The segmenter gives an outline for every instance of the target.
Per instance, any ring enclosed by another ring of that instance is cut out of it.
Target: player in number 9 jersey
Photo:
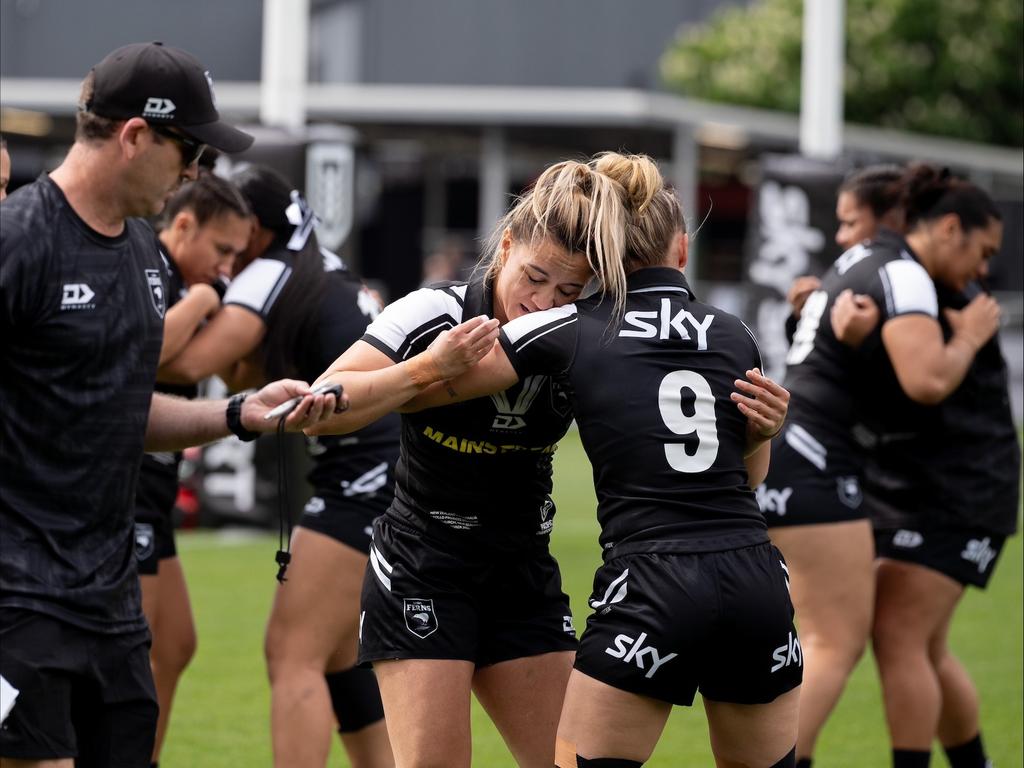
[[[566,694],[558,735],[556,764],[561,768],[589,765],[639,766],[651,754],[673,704],[690,705],[700,689],[714,739],[715,758],[763,768],[792,765],[802,653],[794,627],[784,560],[770,542],[749,481],[748,459],[762,457],[785,411],[786,391],[758,374],[760,357],[755,339],[737,318],[695,299],[679,269],[685,265],[687,248],[678,199],[660,184],[653,191],[614,155],[598,160],[597,167],[623,184],[632,203],[634,227],[627,236],[625,287],[565,306],[520,317],[502,327],[501,344],[470,372],[415,399],[409,407],[486,394],[534,375],[549,375],[564,381],[594,473],[604,561],[595,578],[589,617]],[[732,392],[737,386],[757,397],[747,398]],[[596,277],[607,287],[607,266]],[[740,385],[748,375],[758,386]]]

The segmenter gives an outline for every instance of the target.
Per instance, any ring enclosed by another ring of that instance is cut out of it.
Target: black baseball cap
[[[212,77],[195,57],[186,51],[158,42],[130,44],[113,51],[92,68],[94,88],[91,98],[83,108],[99,116],[115,119],[140,117],[156,125],[173,126],[198,141],[228,153],[244,151],[254,142],[252,136],[220,121],[215,102]]]

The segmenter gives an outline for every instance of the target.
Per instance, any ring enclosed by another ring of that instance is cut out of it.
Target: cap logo
[[[217,100],[212,77],[208,70],[203,72],[206,78],[210,92],[211,100],[216,109],[217,104]]]
[[[166,118],[172,117],[176,106],[173,101],[167,98],[151,97],[147,99],[142,115],[143,117]]]

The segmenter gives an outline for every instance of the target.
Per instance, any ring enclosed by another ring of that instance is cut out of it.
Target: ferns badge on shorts
[[[437,631],[438,625],[432,599],[404,598],[404,610],[406,627],[413,634],[421,638],[425,638]]]

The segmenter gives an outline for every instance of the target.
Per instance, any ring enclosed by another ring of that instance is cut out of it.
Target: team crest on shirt
[[[425,638],[437,631],[438,625],[432,599],[404,598],[404,611],[406,627],[413,634],[421,638]]]
[[[153,554],[155,546],[155,538],[153,526],[147,523],[135,523],[135,552],[137,560],[145,560]]]
[[[850,508],[855,509],[861,505],[862,501],[862,493],[857,476],[841,476],[837,478],[837,491],[838,497],[841,503]]]
[[[166,306],[165,292],[159,269],[146,269],[144,271],[154,308],[161,319],[164,318]]]

